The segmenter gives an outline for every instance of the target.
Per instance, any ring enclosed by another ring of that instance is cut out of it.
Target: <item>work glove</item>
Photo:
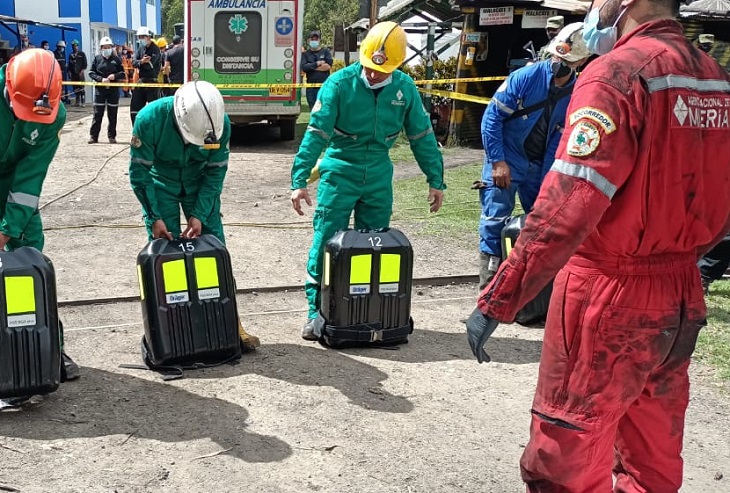
[[[487,188],[487,184],[480,180],[477,180],[476,182],[475,180],[470,188],[473,190],[478,190]]]
[[[467,320],[466,323],[467,336],[469,344],[474,355],[477,359],[478,363],[489,362],[491,361],[490,357],[486,352],[483,347],[496,328],[499,322],[486,316],[476,307]]]
[[[308,185],[313,183],[319,180],[320,178],[320,171],[319,167],[321,160],[322,159],[319,159],[316,164],[314,168],[312,170],[309,177],[308,176],[307,183]]]

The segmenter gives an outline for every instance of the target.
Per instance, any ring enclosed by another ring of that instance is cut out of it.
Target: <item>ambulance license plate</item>
[[[292,88],[289,86],[273,86],[269,88],[269,95],[272,96],[288,96],[291,94]]]

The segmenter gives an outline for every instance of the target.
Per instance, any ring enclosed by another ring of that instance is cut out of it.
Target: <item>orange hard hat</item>
[[[13,111],[16,117],[22,120],[46,124],[54,123],[59,109],[62,89],[62,75],[61,70],[52,52],[41,49],[29,49],[14,56],[8,63],[6,69],[6,85]]]

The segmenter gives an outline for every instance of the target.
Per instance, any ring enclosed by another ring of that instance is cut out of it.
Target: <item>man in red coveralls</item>
[[[490,360],[482,346],[499,322],[512,322],[516,312],[556,275],[546,327],[537,387],[532,410],[531,438],[521,459],[522,476],[530,492],[677,492],[682,484],[682,439],[689,390],[688,365],[706,309],[696,261],[730,230],[730,77],[717,63],[686,40],[675,18],[679,5],[673,0],[594,0],[583,34],[590,51],[606,55],[593,61],[579,77],[567,112],[566,129],[554,161],[515,247],[490,284],[480,293],[477,308],[466,323],[471,348],[480,362]]]

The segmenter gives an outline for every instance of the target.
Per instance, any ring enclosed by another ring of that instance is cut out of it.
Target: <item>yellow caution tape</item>
[[[458,100],[476,103],[481,104],[488,104],[491,98],[479,96],[475,96],[451,91],[436,90],[432,89],[427,89],[419,88],[419,92],[426,94],[441,96],[441,97]]]
[[[252,84],[214,84],[219,89],[268,89],[272,92],[282,91],[283,92],[296,89],[322,87],[322,83],[304,83]],[[91,82],[79,81],[65,81],[62,85],[73,86],[90,86],[113,87],[127,87],[131,88],[140,87],[169,88],[176,88],[182,84],[160,83],[142,83],[120,82],[110,82],[104,83],[92,81]],[[415,85],[440,85],[458,83],[468,83],[494,81],[502,81],[507,78],[504,76],[494,76],[490,77],[450,78],[452,79],[414,80]]]
[[[6,313],[9,315],[30,313],[35,312],[36,308],[35,301],[34,278],[30,276],[12,276],[10,277],[5,277],[6,309]]]

